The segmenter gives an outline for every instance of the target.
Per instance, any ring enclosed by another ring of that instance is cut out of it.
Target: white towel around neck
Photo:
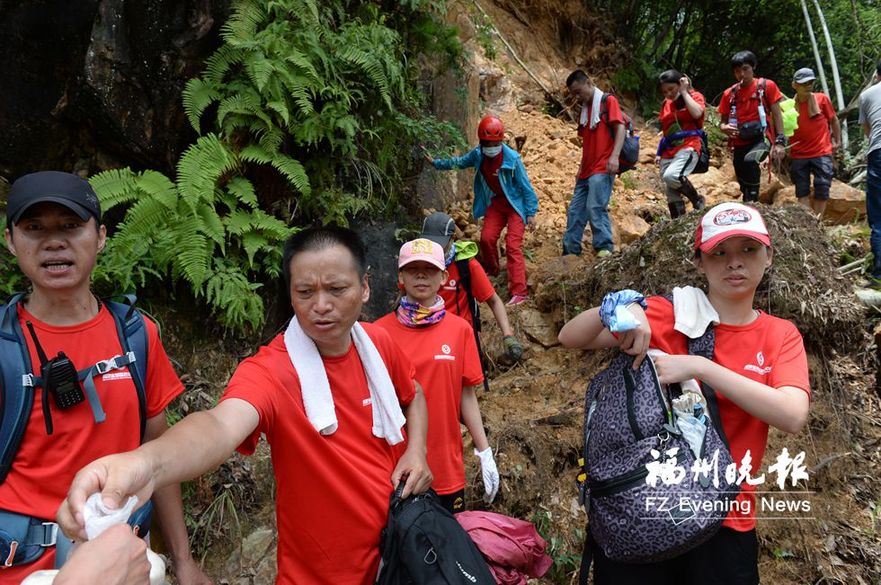
[[[600,120],[601,110],[601,104],[604,93],[601,89],[595,86],[591,106],[591,114],[589,124],[587,115],[588,109],[586,104],[582,105],[579,123],[582,126],[588,126],[590,130],[595,129]]]
[[[298,375],[307,418],[316,430],[323,435],[333,434],[338,427],[333,398],[324,364],[314,341],[305,334],[294,315],[284,334],[284,342],[291,362]],[[367,379],[373,415],[372,431],[374,436],[385,439],[391,446],[404,441],[401,429],[406,422],[394,387],[385,364],[374,344],[360,324],[356,322],[352,329],[352,339],[361,361]]]
[[[673,303],[675,323],[673,328],[692,339],[696,339],[702,336],[710,324],[718,325],[721,321],[718,312],[714,309],[703,290],[690,286],[684,287],[674,287],[673,292]]]

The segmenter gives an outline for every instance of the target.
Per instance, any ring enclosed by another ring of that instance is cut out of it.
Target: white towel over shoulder
[[[684,334],[693,340],[702,336],[710,324],[719,325],[720,317],[709,301],[705,293],[700,289],[690,286],[685,287],[674,287],[673,292],[673,304],[675,321],[674,329]]]
[[[588,109],[586,104],[582,105],[579,123],[582,126],[588,126],[590,130],[595,129],[600,120],[602,99],[604,92],[597,87],[595,87],[591,106],[591,114],[589,124],[587,114]]]
[[[295,315],[291,320],[284,334],[284,342],[291,362],[299,377],[302,395],[307,417],[315,429],[323,435],[333,434],[338,427],[333,398],[324,364],[313,340],[304,333]],[[367,379],[373,415],[372,433],[377,437],[385,439],[391,446],[403,441],[402,427],[406,422],[394,387],[382,358],[372,341],[359,323],[355,323],[352,329],[353,342],[358,353]]]

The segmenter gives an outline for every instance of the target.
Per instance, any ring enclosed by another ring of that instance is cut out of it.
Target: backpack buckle
[[[53,522],[42,522],[43,535],[42,542],[40,542],[40,546],[46,548],[51,547],[56,545],[57,541],[59,527],[57,523]]]
[[[124,356],[118,355],[108,359],[97,362],[94,367],[98,374],[102,375],[107,373],[110,371],[124,367],[136,361],[134,352],[129,351]]]

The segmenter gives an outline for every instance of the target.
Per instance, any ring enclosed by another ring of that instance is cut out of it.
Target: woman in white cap
[[[558,338],[565,347],[591,349],[617,347],[641,361],[650,346],[670,354],[653,359],[661,384],[672,384],[695,378],[715,388],[722,426],[729,443],[731,455],[738,467],[751,456],[752,477],[759,476],[770,425],[788,433],[798,433],[808,421],[810,390],[806,355],[801,335],[794,324],[754,308],[755,292],[773,258],[771,240],[763,219],[755,208],[732,202],[717,205],[705,213],[696,231],[693,263],[707,281],[707,293],[688,287],[694,301],[688,309],[705,317],[700,331],[688,331],[688,337],[700,337],[711,322],[716,324],[713,360],[688,353],[686,336],[680,324],[679,306],[659,295],[645,299],[631,290],[608,294],[624,303],[640,325],[617,336],[608,331],[609,315],[598,306],[580,314],[563,326]],[[720,530],[706,542],[671,560],[647,564],[629,564],[608,560],[598,547],[593,547],[595,584],[650,583],[676,583],[750,585],[758,584],[758,544],[755,531],[755,486],[744,481],[737,499],[744,504],[732,507]]]

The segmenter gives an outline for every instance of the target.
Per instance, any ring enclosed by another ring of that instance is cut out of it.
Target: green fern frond
[[[284,175],[290,185],[304,195],[308,195],[312,192],[308,176],[302,164],[298,161],[282,154],[276,154],[271,163],[274,168]]]
[[[156,198],[145,198],[134,204],[127,212],[124,220],[118,228],[118,235],[113,237],[125,236],[130,234],[134,237],[139,239],[147,237],[159,226],[167,225],[174,213],[162,201]]]
[[[211,199],[219,179],[225,174],[231,171],[237,166],[238,162],[234,154],[220,140],[215,134],[208,134],[197,139],[197,142],[186,150],[179,161],[177,169],[178,176],[177,181],[180,192],[184,200],[190,203],[202,199]]]
[[[202,286],[208,276],[214,247],[202,233],[190,233],[188,237],[177,239],[178,250],[175,259],[174,266],[175,272],[184,277],[193,287],[197,294],[202,291]]]
[[[250,180],[244,177],[238,176],[231,179],[226,186],[226,190],[235,196],[238,201],[251,208],[256,208],[258,204],[257,196],[253,185]]]
[[[247,162],[261,164],[271,164],[275,156],[275,153],[267,150],[259,145],[251,144],[243,148],[239,153],[240,159]]]
[[[214,84],[206,82],[199,78],[195,78],[188,81],[183,91],[182,96],[183,104],[185,112],[191,125],[197,133],[201,134],[200,120],[201,116],[205,109],[213,103],[221,98],[221,94],[216,88]]]
[[[252,231],[242,235],[241,242],[248,259],[248,263],[250,267],[254,267],[254,257],[256,253],[269,244],[269,242],[265,236],[261,233]]]
[[[235,11],[221,28],[221,36],[229,45],[237,46],[243,43],[252,42],[257,30],[264,21],[267,15],[262,2],[258,0],[238,0],[235,4]]]
[[[105,212],[120,204],[129,203],[138,199],[140,195],[137,189],[137,175],[129,168],[111,169],[100,173],[89,178],[89,182],[98,197],[102,208]]]
[[[285,102],[280,100],[272,100],[274,101],[269,101],[265,104],[267,108],[279,114],[283,121],[285,126],[289,125],[290,119],[290,114],[287,106]]]
[[[227,233],[231,236],[238,236],[242,234],[251,227],[251,213],[241,210],[235,210],[228,215],[223,219]]]
[[[275,69],[274,64],[261,53],[257,51],[250,51],[244,60],[245,69],[250,79],[259,92],[263,92],[267,84]]]
[[[235,93],[222,99],[219,104],[217,115],[217,123],[220,127],[224,125],[224,120],[230,113],[240,114],[248,116],[256,116],[261,108],[259,97],[252,93]]]
[[[207,236],[220,247],[221,252],[225,254],[226,245],[225,236],[225,229],[223,223],[213,207],[206,205],[198,207],[197,216],[201,221],[199,227],[199,231]]]
[[[145,170],[136,180],[138,189],[145,195],[155,199],[170,209],[175,209],[179,195],[176,185],[170,179],[160,172],[151,170]]]
[[[228,45],[223,45],[218,49],[207,59],[203,77],[207,83],[216,84],[222,84],[227,74],[233,66],[240,63],[244,57],[240,51],[233,47]]]

